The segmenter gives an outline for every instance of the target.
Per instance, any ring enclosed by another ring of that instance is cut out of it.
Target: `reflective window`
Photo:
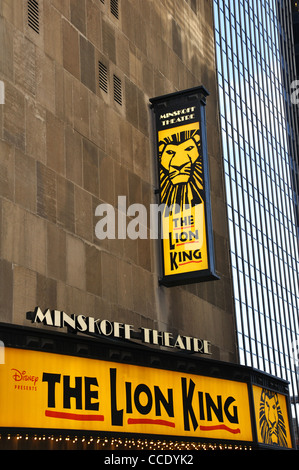
[[[298,241],[298,220],[295,215],[295,204],[298,199],[298,188],[296,184],[296,149],[294,138],[298,133],[298,124],[289,97],[293,63],[291,46],[283,26],[290,20],[289,3],[285,2],[283,9],[274,1],[252,1],[214,0],[216,55],[219,91],[224,169],[228,210],[228,217],[237,332],[240,363],[260,369],[289,381],[294,415],[299,430],[299,406],[298,402],[299,376],[294,359],[292,348],[299,339],[299,291],[298,280],[299,264]]]

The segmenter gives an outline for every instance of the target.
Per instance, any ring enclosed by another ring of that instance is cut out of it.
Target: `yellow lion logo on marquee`
[[[267,444],[277,445],[287,447],[287,441],[286,428],[281,409],[277,393],[264,389],[263,388],[261,395],[260,401],[259,416],[259,423],[261,435],[263,442]]]
[[[193,206],[200,204],[204,201],[203,192],[203,165],[200,150],[200,137],[198,124],[193,124],[159,132],[159,154],[160,174],[161,202],[165,204],[169,207],[176,204],[182,208],[185,205]]]

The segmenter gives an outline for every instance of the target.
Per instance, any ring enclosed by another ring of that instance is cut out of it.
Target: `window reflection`
[[[298,135],[298,125],[293,115],[287,88],[290,82],[290,53],[285,32],[281,25],[286,23],[289,5],[285,3],[284,10],[276,9],[276,2],[233,0],[214,0],[216,51],[224,166],[228,209],[229,231],[240,363],[259,368],[290,381],[290,394],[298,399],[298,375],[294,368],[291,349],[292,340],[299,339],[299,296],[298,277],[299,265],[297,225],[294,208],[295,197],[298,197],[298,188],[294,187],[294,135]],[[298,413],[299,406],[294,406],[294,413]],[[282,13],[286,18],[279,18]]]

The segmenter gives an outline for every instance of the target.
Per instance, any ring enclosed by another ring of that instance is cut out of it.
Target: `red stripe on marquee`
[[[171,427],[175,427],[175,423],[169,421],[158,419],[140,418],[141,419],[129,418],[128,420],[128,424],[151,424],[167,426]]]
[[[45,411],[45,416],[55,418],[66,419],[84,421],[104,421],[104,416],[102,415],[90,415],[78,414],[63,412],[59,412],[48,410]]]
[[[236,434],[240,433],[241,432],[239,428],[235,429],[230,428],[227,426],[223,424],[222,425],[208,426],[200,426],[200,430],[205,431],[221,430],[225,430],[231,433]]]

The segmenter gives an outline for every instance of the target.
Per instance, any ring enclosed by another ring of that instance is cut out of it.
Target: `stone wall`
[[[0,108],[0,321],[30,326],[25,314],[37,306],[130,323],[137,327],[148,327],[208,339],[212,342],[213,358],[236,362],[236,343],[220,137],[214,50],[212,0],[48,0],[2,0],[0,6],[0,79],[5,83],[5,103]],[[210,93],[206,108],[216,268],[220,281],[168,288],[158,286],[159,261],[157,240],[98,240],[95,235],[95,209],[101,202],[116,205],[118,196],[127,196],[127,204],[142,203],[148,206],[156,201],[154,192],[156,182],[149,98],[204,84]],[[113,88],[118,83],[118,95]]]

